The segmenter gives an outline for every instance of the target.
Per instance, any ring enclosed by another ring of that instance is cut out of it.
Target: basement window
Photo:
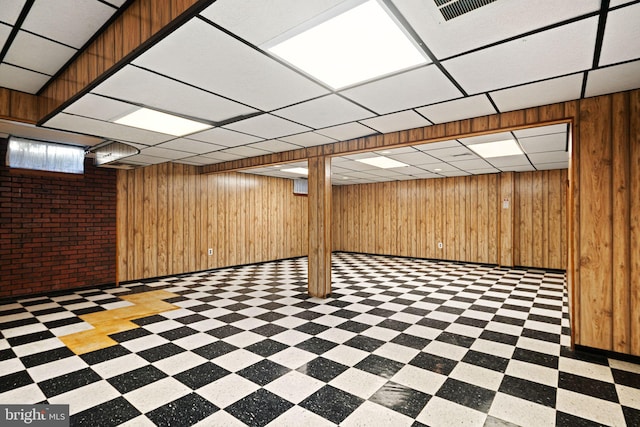
[[[12,137],[10,137],[8,146],[6,162],[9,167],[44,171],[80,174],[84,174],[84,162],[85,152],[83,147],[44,142]]]

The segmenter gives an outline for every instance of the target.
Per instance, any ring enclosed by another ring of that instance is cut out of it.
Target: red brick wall
[[[93,167],[91,159],[86,161],[84,175],[40,173],[36,171],[10,170],[6,165],[7,140],[0,138],[0,297],[6,297],[114,283],[116,275],[116,170]]]

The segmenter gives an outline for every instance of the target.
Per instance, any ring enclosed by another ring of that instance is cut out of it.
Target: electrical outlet
[[[208,255],[211,256],[213,255],[213,248],[209,248],[208,251]]]
[[[438,249],[442,249],[443,248],[443,244],[442,242],[438,242]]]

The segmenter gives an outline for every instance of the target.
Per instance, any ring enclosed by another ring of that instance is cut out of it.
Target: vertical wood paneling
[[[630,106],[629,110],[630,124],[629,140],[630,150],[629,160],[630,184],[629,196],[630,202],[630,272],[630,323],[629,327],[630,345],[630,353],[640,356],[640,91],[632,91],[630,95]]]
[[[327,157],[313,157],[308,160],[308,183],[309,191],[308,226],[309,238],[308,261],[308,291],[312,296],[324,298],[331,293],[331,206],[332,202],[331,169],[331,160]]]
[[[498,206],[500,219],[499,223],[500,227],[499,235],[500,235],[498,264],[502,266],[514,266],[514,253],[513,249],[514,245],[514,225],[513,227],[515,203],[514,199],[515,187],[515,172],[507,172],[500,174],[500,197],[498,201]]]
[[[119,280],[126,281],[212,268],[307,255],[307,198],[292,195],[291,180],[235,173],[200,175],[194,166],[166,163],[132,171],[118,171],[118,238]],[[214,255],[207,256],[208,247],[214,248]],[[292,244],[286,247],[280,243],[288,241]]]
[[[612,113],[613,127],[619,131],[612,135],[612,152],[613,164],[617,165],[613,170],[612,180],[613,196],[613,211],[618,213],[613,217],[612,232],[614,237],[612,250],[613,260],[613,293],[612,298],[614,311],[617,315],[613,318],[613,347],[616,352],[628,352],[630,347],[630,281],[630,234],[626,231],[630,229],[630,195],[629,190],[630,164],[626,161],[630,156],[630,150],[628,134],[629,130],[628,107],[628,94],[615,94],[613,98]]]
[[[144,257],[143,276],[150,277],[158,276],[157,266],[158,256],[157,250],[158,246],[158,235],[157,231],[158,223],[158,218],[157,193],[159,184],[157,172],[159,168],[145,168],[141,170],[143,174],[143,225],[144,223],[142,239],[143,238]]]
[[[581,100],[580,123],[580,140],[603,141],[598,144],[582,145],[579,160],[582,169],[590,172],[580,174],[581,193],[579,214],[580,228],[580,271],[581,319],[580,341],[599,348],[611,348],[612,338],[612,234],[611,143],[611,99],[607,97],[600,97]]]

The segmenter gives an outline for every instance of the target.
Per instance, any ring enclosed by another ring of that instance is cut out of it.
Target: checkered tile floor
[[[455,263],[341,253],[333,255],[333,296],[323,301],[306,295],[306,258],[180,276],[104,290],[83,291],[60,296],[31,298],[0,305],[0,403],[69,403],[72,425],[192,425],[375,426],[528,425],[533,426],[640,425],[640,366],[603,357],[573,354],[569,349],[569,324],[563,274],[533,270],[504,269]],[[141,327],[110,336],[120,344],[79,356],[70,351],[57,337],[92,328],[77,316],[129,305],[120,295],[163,289],[180,295],[167,301],[181,308],[134,320]]]

